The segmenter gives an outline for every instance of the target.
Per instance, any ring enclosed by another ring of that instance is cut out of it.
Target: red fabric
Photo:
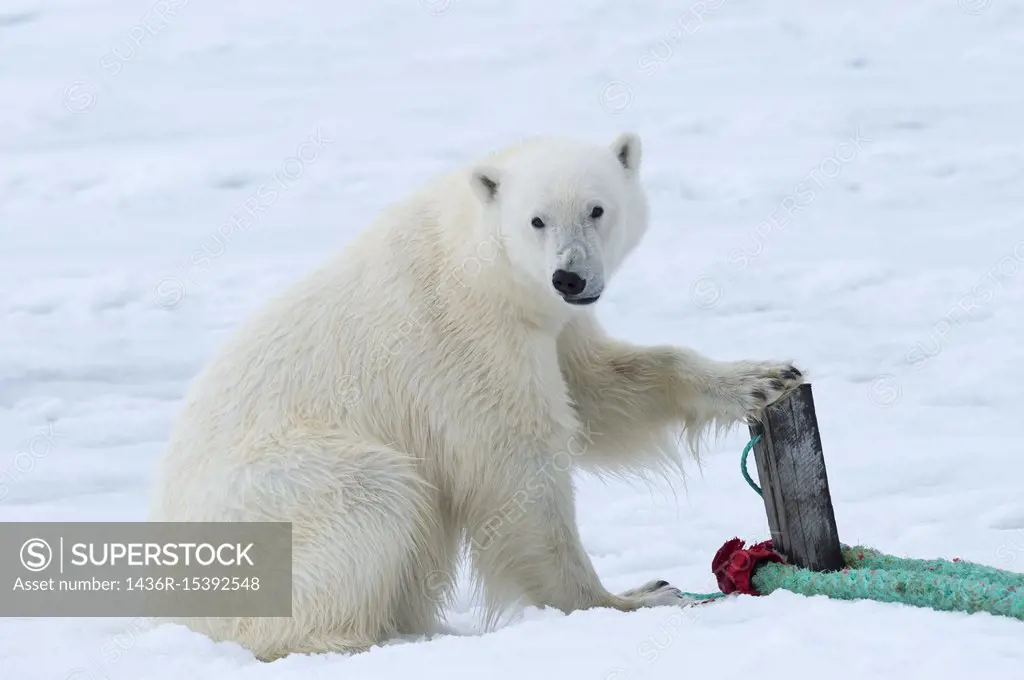
[[[759,564],[765,562],[785,562],[784,558],[775,551],[770,540],[745,548],[744,541],[738,538],[733,538],[725,543],[713,557],[712,568],[721,591],[726,594],[737,592],[744,594],[759,595],[752,583],[753,574]]]

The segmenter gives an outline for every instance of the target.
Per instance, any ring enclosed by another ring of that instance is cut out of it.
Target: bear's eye
[[[593,219],[598,219],[604,214],[604,210],[601,206],[597,206],[592,209],[590,216]]]
[[[532,219],[531,223],[534,228],[541,229],[545,227],[545,223],[538,217]]]

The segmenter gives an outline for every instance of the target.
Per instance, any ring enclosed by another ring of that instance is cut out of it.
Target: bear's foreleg
[[[493,478],[509,480],[499,488],[482,489],[479,497],[489,499],[488,505],[469,517],[469,550],[476,578],[484,593],[487,623],[491,624],[506,605],[518,600],[540,607],[552,607],[566,613],[593,608],[612,608],[628,612],[643,607],[684,604],[681,593],[664,581],[654,581],[617,595],[610,592],[603,586],[580,540],[576,520],[574,492],[568,465],[559,462],[559,456],[533,456],[524,452],[511,469]]]
[[[641,347],[607,337],[591,319],[568,328],[559,341],[560,365],[589,444],[585,448],[579,462],[603,468],[632,468],[638,470],[667,460],[678,464],[677,451],[670,433],[682,427],[696,455],[700,437],[710,429],[723,430],[758,414],[767,406],[803,382],[803,374],[789,363],[757,361],[716,361],[687,348],[667,346]]]

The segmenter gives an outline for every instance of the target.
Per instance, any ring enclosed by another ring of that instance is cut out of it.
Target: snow
[[[682,343],[719,358],[792,358],[811,372],[839,530],[843,540],[902,555],[964,559],[1024,572],[1024,459],[1016,430],[1024,368],[1024,191],[1024,87],[1024,6],[1005,0],[866,0],[855,5],[767,0],[515,3],[490,0],[277,3],[264,0],[7,0],[0,9],[0,89],[5,95],[0,160],[0,520],[142,520],[149,480],[188,381],[244,315],[352,236],[374,213],[436,172],[520,136],[548,132],[610,142],[624,128],[643,135],[653,230],[598,307],[608,329],[634,341]],[[90,680],[545,677],[639,680],[711,677],[817,678],[835,674],[888,678],[1020,678],[1024,664],[1024,623],[990,616],[941,613],[872,602],[849,603],[778,593],[689,609],[559,614],[534,609],[483,636],[465,601],[451,615],[456,634],[429,641],[400,640],[362,655],[297,656],[264,665],[233,644],[217,644],[180,628],[109,619],[0,619],[0,678]],[[766,539],[764,507],[736,470],[745,435],[737,429],[715,446],[705,465],[673,488],[581,480],[580,528],[606,585],[622,590],[659,577],[691,591],[711,590],[710,557],[727,538]]]

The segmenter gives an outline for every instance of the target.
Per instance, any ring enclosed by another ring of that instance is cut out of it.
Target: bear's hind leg
[[[292,521],[292,618],[218,620],[222,623],[207,632],[218,639],[235,640],[262,658],[277,658],[291,653],[358,652],[402,633],[431,633],[446,592],[445,568],[449,561],[436,492],[423,478],[412,455],[338,432],[304,432],[279,437],[250,463],[234,468],[220,486],[231,505],[222,506],[215,519],[223,521]],[[189,623],[200,630],[209,626],[196,619]]]

